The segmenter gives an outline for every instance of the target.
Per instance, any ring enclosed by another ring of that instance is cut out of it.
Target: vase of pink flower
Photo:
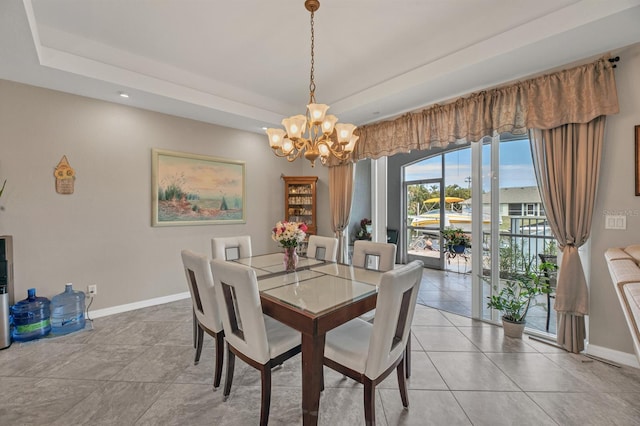
[[[272,239],[280,244],[285,249],[284,256],[284,267],[287,272],[295,271],[297,266],[298,258],[296,251],[297,246],[306,238],[307,225],[303,222],[296,222],[278,221],[272,231]]]

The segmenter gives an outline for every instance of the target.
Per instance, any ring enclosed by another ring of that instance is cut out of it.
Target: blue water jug
[[[18,302],[10,308],[13,326],[11,334],[14,341],[22,342],[32,340],[43,337],[50,333],[51,329],[50,318],[50,300],[44,297],[36,297],[36,292],[35,288],[28,289],[28,298]]]
[[[51,320],[52,334],[57,335],[62,335],[84,329],[85,325],[85,318],[84,314],[85,306],[85,293],[81,291],[74,291],[71,283],[65,284],[65,291],[53,297],[51,301]]]

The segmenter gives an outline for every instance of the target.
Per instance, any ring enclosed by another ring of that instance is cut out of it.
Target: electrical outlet
[[[97,285],[88,285],[87,287],[87,291],[88,295],[94,296],[97,295]]]

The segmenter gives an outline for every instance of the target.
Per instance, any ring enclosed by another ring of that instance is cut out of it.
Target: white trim
[[[372,234],[372,241],[387,243],[387,238],[386,228],[387,226],[387,157],[382,157],[371,161],[371,217],[373,225]]]
[[[620,364],[636,368],[640,368],[640,364],[637,357],[633,354],[610,349],[605,347],[589,344],[586,345],[585,352],[590,355],[607,360]]]
[[[89,316],[93,319],[144,308],[163,304],[185,299],[190,298],[190,292],[186,292],[140,301],[127,304],[100,309],[93,311],[89,310]]]

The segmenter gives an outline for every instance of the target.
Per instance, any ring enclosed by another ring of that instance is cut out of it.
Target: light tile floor
[[[260,379],[258,372],[237,359],[235,378],[230,398],[224,403],[221,389],[212,390],[214,355],[213,340],[208,336],[200,364],[193,365],[190,300],[184,300],[163,305],[96,319],[92,328],[66,336],[13,345],[0,353],[0,425],[256,425],[259,418]],[[403,409],[394,374],[378,387],[376,398],[377,422],[383,425],[640,425],[640,370],[626,367],[619,368],[567,353],[533,340],[503,338],[500,328],[457,315],[418,305],[413,323],[412,377],[409,381],[409,410]],[[364,425],[362,387],[326,368],[325,387],[321,400],[320,425]],[[274,371],[270,425],[301,425],[300,355]]]

